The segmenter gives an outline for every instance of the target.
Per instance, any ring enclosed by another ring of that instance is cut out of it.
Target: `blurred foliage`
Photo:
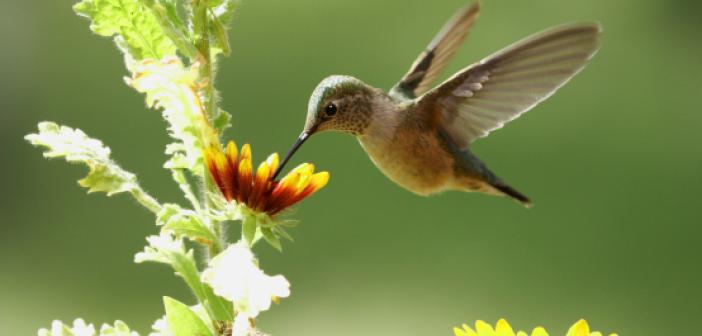
[[[428,198],[417,197],[395,186],[377,170],[352,138],[331,133],[314,138],[299,152],[296,161],[311,161],[334,175],[330,185],[295,214],[302,221],[284,256],[270,248],[260,255],[271,274],[284,273],[292,284],[292,297],[259,322],[275,335],[326,335],[329,329],[340,335],[449,335],[451,327],[467,320],[507,318],[517,326],[545,325],[555,334],[563,334],[571,322],[583,316],[600,330],[615,330],[621,335],[693,335],[700,312],[702,239],[699,214],[702,164],[699,102],[702,76],[698,1],[607,0],[537,1],[485,0],[480,20],[449,70],[454,71],[518,39],[549,26],[573,20],[600,20],[605,28],[603,48],[589,67],[555,96],[509,126],[476,143],[474,149],[499,175],[536,201],[529,211],[507,200],[474,194],[450,193]],[[0,3],[0,143],[2,193],[0,197],[0,335],[29,335],[55,318],[71,321],[76,315],[96,323],[125,320],[136,330],[145,330],[161,311],[160,296],[187,297],[187,289],[164,268],[133,265],[131,256],[143,246],[143,237],[156,231],[150,214],[134,206],[128,196],[90,197],[74,181],[85,172],[59,162],[47,162],[21,138],[45,118],[80,128],[112,145],[114,158],[139,174],[144,188],[162,196],[164,201],[185,203],[163,166],[162,148],[169,140],[158,112],[146,110],[142,97],[123,84],[124,64],[113,43],[92,36],[66,2],[7,2]],[[232,31],[232,56],[220,64],[218,83],[224,109],[233,113],[232,139],[254,143],[260,153],[286,150],[301,129],[310,91],[327,74],[351,74],[383,89],[392,86],[447,18],[465,2],[454,0],[429,3],[421,0],[354,1],[244,1],[235,17]]]

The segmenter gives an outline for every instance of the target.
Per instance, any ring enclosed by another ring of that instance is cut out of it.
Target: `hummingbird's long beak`
[[[299,136],[275,172],[273,176],[273,180],[275,180],[289,160],[299,148],[309,137],[311,133],[308,131],[303,131]]]

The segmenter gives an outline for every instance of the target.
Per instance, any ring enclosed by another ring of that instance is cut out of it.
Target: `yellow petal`
[[[312,193],[313,192],[318,190],[324,187],[328,183],[330,176],[331,175],[327,172],[321,172],[314,174],[311,179],[310,185],[313,189]]]
[[[599,332],[593,332],[588,336],[601,336],[603,335]]]
[[[214,163],[214,152],[213,148],[207,148],[203,150],[203,157],[205,162],[209,169],[211,169],[215,168]]]
[[[279,187],[285,189],[290,189],[295,194],[301,192],[304,188],[309,182],[310,176],[314,169],[314,165],[307,163],[303,163],[295,168],[282,179],[279,184]]]
[[[268,180],[270,176],[273,172],[270,165],[268,161],[265,161],[260,163],[257,169],[256,176],[257,183],[258,182],[264,182]]]
[[[581,319],[572,326],[568,331],[567,336],[589,336],[590,332],[589,327],[587,323],[584,319]]]
[[[203,150],[203,157],[209,171],[213,179],[218,185],[220,182],[219,172],[217,170],[216,158],[217,154],[216,150],[212,147]]]
[[[242,148],[240,156],[238,171],[238,175],[239,179],[238,184],[238,193],[236,196],[237,200],[241,202],[245,202],[248,198],[252,189],[253,179],[251,152],[250,146],[246,143]]]
[[[272,172],[276,171],[279,165],[279,158],[278,153],[273,153],[268,157],[266,161],[268,164]]]
[[[220,174],[224,174],[230,170],[230,167],[226,157],[221,151],[216,151],[214,154],[214,160],[216,167]]]
[[[509,324],[505,319],[500,319],[496,324],[495,328],[496,334],[498,336],[514,336],[514,332],[510,325]]]
[[[464,324],[462,326],[464,334],[464,335],[469,336],[478,336],[478,334],[471,328],[468,325]]]
[[[531,336],[548,336],[548,334],[544,328],[540,327],[536,327],[532,332]]]
[[[229,164],[233,166],[231,167],[236,167],[238,162],[239,162],[239,152],[236,147],[236,143],[234,141],[230,141],[228,142],[226,151],[227,153],[227,159],[229,159]]]
[[[291,175],[293,173],[305,175],[311,175],[314,171],[315,168],[313,164],[309,163],[302,163],[296,167],[291,171]]]
[[[230,160],[234,162],[238,161],[238,150],[235,142],[233,141],[229,141],[226,147],[226,154],[229,158]]]
[[[518,331],[516,335],[517,336],[529,336],[528,334],[522,331]]]
[[[480,336],[494,336],[495,334],[494,329],[487,323],[481,320],[477,320],[475,325],[476,327],[477,334]]]
[[[453,330],[455,336],[468,336],[467,332],[466,334],[462,329],[455,327],[454,327]]]
[[[281,179],[279,183],[279,188],[288,189],[292,188],[298,184],[300,179],[302,176],[300,173],[295,170],[293,170]]]
[[[251,177],[252,173],[252,163],[250,159],[245,159],[240,161],[239,166],[239,175],[242,176],[247,176]]]

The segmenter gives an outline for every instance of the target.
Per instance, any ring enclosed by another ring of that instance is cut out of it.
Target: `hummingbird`
[[[352,76],[334,75],[323,79],[314,90],[309,100],[306,121],[303,130],[277,170],[275,177],[310,135],[328,131],[337,131],[355,136],[374,164],[390,179],[402,187],[418,195],[428,195],[450,190],[484,193],[512,198],[527,207],[531,206],[530,199],[506,183],[488,168],[470,149],[472,143],[494,131],[528,111],[547,98],[585,67],[598,50],[602,27],[596,22],[561,25],[538,33],[515,43],[461,70],[436,87],[431,86],[462,43],[476,20],[481,4],[477,1],[459,11],[449,20],[414,62],[401,80],[387,92],[369,85]]]

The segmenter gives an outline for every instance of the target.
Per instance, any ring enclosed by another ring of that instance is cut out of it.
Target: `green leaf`
[[[199,53],[190,40],[188,31],[178,13],[177,4],[175,0],[139,0],[150,9],[152,14],[163,30],[164,34],[175,44],[180,52],[192,60],[196,59]]]
[[[214,37],[212,45],[213,54],[223,53],[227,57],[231,51],[227,29],[239,2],[238,0],[218,0],[216,1],[212,1],[208,4],[211,18],[211,24],[209,27],[210,35]]]
[[[148,106],[162,109],[162,115],[169,125],[169,135],[177,141],[166,146],[166,152],[173,157],[166,163],[166,167],[172,169],[187,169],[197,176],[203,176],[202,149],[208,144],[218,143],[218,136],[206,118],[199,89],[200,85],[198,62],[189,67],[183,66],[181,60],[176,57],[169,57],[158,62],[146,61],[137,61],[127,57],[126,64],[132,75],[126,82],[139,92],[146,94],[146,101]]]
[[[194,193],[188,180],[186,177],[183,169],[171,169],[172,175],[173,180],[177,183],[179,187],[184,194],[185,198],[189,200],[194,209],[199,213],[202,212],[202,207],[198,198]]]
[[[221,133],[222,133],[231,126],[231,118],[232,120],[231,114],[221,109],[217,109],[217,112],[212,121],[213,127],[219,131]]]
[[[139,185],[135,175],[124,170],[110,158],[110,149],[103,145],[101,141],[89,137],[80,130],[58,125],[52,122],[42,122],[38,124],[39,133],[26,135],[25,139],[35,146],[47,148],[43,154],[47,158],[63,157],[69,163],[83,163],[89,167],[88,176],[78,181],[81,186],[88,188],[88,192],[105,192],[109,196],[119,193],[128,192],[141,204],[152,212],[156,213],[161,209],[158,201],[145,192]]]
[[[174,336],[213,336],[212,332],[207,327],[203,321],[186,305],[176,300],[169,297],[165,297],[163,298],[167,321],[170,329],[173,332]]]
[[[105,192],[110,196],[117,193],[130,191],[138,187],[136,176],[124,170],[110,159],[110,149],[103,145],[101,141],[89,137],[81,130],[58,125],[52,122],[42,122],[38,124],[39,133],[26,135],[25,139],[33,145],[46,148],[43,154],[45,158],[55,158],[62,157],[69,163],[82,163],[88,166],[89,170],[88,175],[78,182],[82,186],[88,188],[90,192]]]
[[[233,318],[233,308],[231,303],[213,293],[212,289],[208,286],[202,283],[193,254],[193,250],[186,250],[185,246],[182,239],[176,238],[167,232],[163,232],[158,236],[151,236],[146,238],[149,243],[143,251],[135,254],[135,263],[150,262],[156,262],[170,265],[178,276],[182,278],[190,288],[201,303],[202,303],[211,319],[217,321],[227,321]]]
[[[185,237],[191,240],[207,244],[218,244],[218,240],[214,233],[205,224],[202,218],[195,212],[191,210],[186,210],[175,204],[164,204],[161,210],[157,215],[157,225],[162,226],[162,230],[169,231],[179,237]]]
[[[276,234],[275,235],[271,229],[272,228],[265,227],[261,227],[260,230],[265,240],[273,247],[279,251],[282,252],[282,246],[279,238]]]
[[[73,6],[75,12],[92,20],[90,27],[92,31],[99,35],[108,37],[119,36],[125,41],[131,55],[137,59],[151,58],[160,59],[168,55],[175,55],[176,45],[168,38],[163,29],[150,10],[141,2],[137,0],[84,0]]]
[[[255,236],[257,228],[257,220],[255,216],[251,215],[244,217],[242,221],[242,236],[248,245],[249,247],[253,246]]]
[[[210,3],[210,10],[214,15],[222,24],[226,26],[230,23],[237,8],[241,0],[221,0]]]

